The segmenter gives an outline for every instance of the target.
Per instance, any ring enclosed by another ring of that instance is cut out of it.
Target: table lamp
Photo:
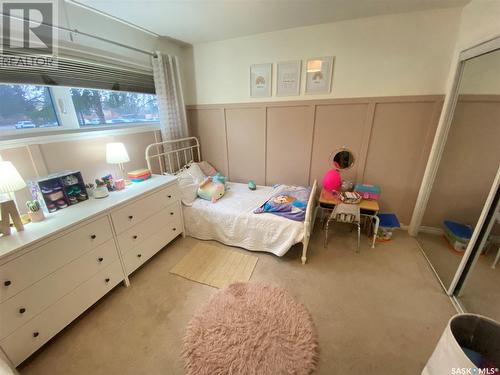
[[[10,218],[11,218],[18,232],[24,230],[24,227],[20,218],[19,212],[13,199],[13,192],[20,190],[26,187],[26,183],[21,176],[12,163],[8,161],[0,161],[0,193],[8,193],[8,199],[0,202],[1,218],[0,226],[1,232],[4,236],[11,234],[10,223]]]
[[[119,142],[115,142],[111,143],[106,143],[106,157],[107,163],[112,164],[118,164],[122,175],[121,178],[126,179],[125,169],[123,163],[129,162],[130,160],[129,156],[125,147],[123,143]]]

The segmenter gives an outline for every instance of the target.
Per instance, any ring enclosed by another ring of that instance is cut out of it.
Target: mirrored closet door
[[[500,209],[500,190],[497,189],[494,203],[491,207],[477,243],[473,251],[470,264],[467,270],[460,279],[455,294],[459,303],[464,311],[478,313],[500,321]]]
[[[500,265],[495,270],[491,267],[497,252],[500,235],[500,225],[493,224],[487,242],[477,257],[468,257],[460,267],[470,240],[486,202],[499,168],[500,158],[500,49],[464,61],[460,67],[461,74],[457,90],[456,103],[453,109],[452,118],[444,149],[418,234],[417,239],[424,253],[446,291],[451,292],[450,286],[454,286],[459,277],[463,275],[462,298],[485,293],[491,304],[495,303],[497,310],[500,314]],[[483,309],[480,305],[470,304],[470,308],[465,306],[468,311],[481,313]],[[467,270],[471,272],[469,281],[465,283]]]

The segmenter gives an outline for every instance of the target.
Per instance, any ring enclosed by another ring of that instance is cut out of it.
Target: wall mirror
[[[483,314],[500,321],[500,266],[493,267],[500,243],[500,222],[495,218],[489,219],[489,235],[482,245],[475,238],[475,233],[482,233],[483,226],[488,225],[485,221],[483,212],[488,209],[491,195],[495,189],[500,162],[500,149],[498,145],[500,138],[500,49],[495,49],[462,59],[459,68],[459,77],[456,89],[453,93],[453,105],[448,113],[450,124],[436,174],[416,239],[447,293],[457,297],[457,301],[464,311]]]
[[[342,148],[333,152],[331,158],[331,165],[340,170],[348,169],[352,167],[354,163],[355,159],[353,154],[350,150],[346,148]]]

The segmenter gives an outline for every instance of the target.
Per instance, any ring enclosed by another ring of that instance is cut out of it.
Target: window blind
[[[111,65],[92,61],[85,61],[61,56],[54,58],[55,67],[34,67],[29,65],[29,55],[22,55],[4,50],[0,57],[0,83],[46,85],[75,87],[146,93],[155,93],[154,81],[152,72],[131,68]]]

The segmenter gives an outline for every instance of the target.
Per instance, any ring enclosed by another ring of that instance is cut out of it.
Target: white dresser
[[[129,286],[128,275],[150,258],[176,237],[184,232],[180,195],[175,177],[154,175],[150,180],[128,186],[125,190],[110,193],[109,197],[102,199],[91,199],[49,215],[45,221],[26,225],[25,230],[0,239],[0,347],[15,367],[19,364],[93,304],[122,281]]]

